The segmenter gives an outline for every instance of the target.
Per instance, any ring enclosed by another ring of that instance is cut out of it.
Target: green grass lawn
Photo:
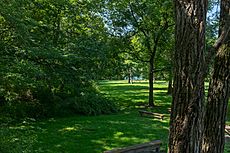
[[[133,84],[129,84],[125,81],[103,81],[99,83],[99,90],[109,97],[117,101],[120,107],[121,111],[116,114],[96,116],[77,116],[62,118],[53,118],[41,121],[36,121],[28,119],[21,123],[14,125],[1,125],[0,130],[0,152],[7,153],[22,153],[20,152],[28,153],[32,152],[39,153],[100,153],[107,150],[139,143],[147,142],[152,140],[159,139],[163,142],[162,148],[165,149],[167,144],[169,121],[168,107],[169,109],[172,96],[166,95],[167,83],[162,81],[157,81],[154,86],[155,88],[154,94],[156,107],[150,111],[161,113],[167,115],[164,120],[150,118],[140,117],[137,110],[144,109],[144,104],[148,103],[148,86],[147,82],[136,82]],[[230,147],[229,142],[225,147]]]

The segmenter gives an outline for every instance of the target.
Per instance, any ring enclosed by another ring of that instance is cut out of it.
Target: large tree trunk
[[[203,148],[203,153],[224,153],[225,135],[225,129],[226,113],[228,104],[228,100],[230,95],[230,34],[228,30],[226,32],[224,29],[225,27],[229,28],[230,16],[230,4],[229,0],[221,0],[220,30],[220,34],[225,35],[225,39],[218,49],[216,57],[215,56],[214,70],[211,81],[209,86],[207,107],[204,123],[204,130],[203,145],[202,150]]]
[[[175,0],[176,30],[175,37],[176,35],[176,40],[174,58],[175,64],[174,62],[175,71],[174,69],[173,94],[173,98],[171,112],[170,124],[169,147],[169,153],[199,153],[201,150],[202,134],[202,130],[204,94],[204,75],[203,73],[205,41],[205,29],[207,6],[207,0]]]
[[[215,63],[213,75],[211,80],[210,83],[208,94],[208,100],[207,107],[204,124],[205,128],[204,132],[203,147],[203,153],[222,153],[224,149],[225,136],[225,128],[226,114],[229,96],[230,87],[230,45],[225,45],[227,46],[223,46],[219,49],[217,57],[215,59]]]
[[[149,106],[152,107],[154,106],[153,88],[154,78],[154,57],[151,56],[149,64]]]

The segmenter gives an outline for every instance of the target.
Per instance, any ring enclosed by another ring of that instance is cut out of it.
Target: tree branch
[[[156,72],[169,71],[173,68],[171,66],[167,66],[165,67],[164,67],[160,69],[156,69],[155,68],[154,73]]]
[[[139,57],[136,53],[135,53],[130,51],[132,50],[130,47],[127,49],[131,50],[129,51],[126,50],[125,52],[131,55],[132,55],[132,57],[139,61],[146,63],[147,63],[151,62],[148,60],[144,60]]]
[[[224,43],[226,39],[230,30],[230,28],[227,24],[226,27],[225,25],[219,37],[216,41],[214,45],[213,46],[217,51],[221,45],[222,43],[223,45],[223,41]]]
[[[148,37],[148,36],[146,32],[140,25],[138,21],[135,16],[132,5],[131,3],[129,4],[130,12],[135,22],[136,26],[138,29],[139,30],[146,36],[144,37]],[[142,18],[144,17],[139,17]]]
[[[222,44],[226,41],[230,31],[230,27],[229,24],[226,24],[223,28],[223,29],[219,37],[214,44],[209,50],[207,55],[205,59],[206,60],[205,63],[205,76],[207,75],[208,71],[208,66],[209,66],[211,61],[215,55]]]

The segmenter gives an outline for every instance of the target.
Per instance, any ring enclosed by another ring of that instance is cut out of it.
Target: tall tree
[[[33,104],[33,108],[39,107],[44,111],[34,111],[34,115],[37,117],[39,113],[49,113],[56,109],[50,105],[53,104],[60,108],[65,105],[68,106],[73,102],[77,105],[70,107],[81,111],[76,103],[81,103],[81,99],[86,99],[87,94],[95,91],[91,84],[91,80],[99,77],[102,73],[98,73],[98,67],[102,65],[105,58],[107,57],[109,45],[111,40],[105,33],[105,27],[102,18],[96,10],[97,6],[89,1],[49,0],[11,0],[13,1],[3,0],[0,6],[0,72],[0,97],[6,101],[6,103],[15,104],[21,101],[20,105]],[[59,106],[56,105],[57,100],[53,100],[56,96],[63,100],[59,101]]]
[[[153,83],[154,80],[155,60],[156,55],[161,46],[165,45],[170,36],[169,30],[172,25],[174,25],[171,17],[172,15],[172,7],[170,1],[163,1],[141,0],[131,0],[117,1],[111,0],[108,4],[108,14],[106,14],[111,20],[111,28],[116,30],[111,30],[111,34],[112,33],[123,35],[131,35],[131,42],[136,42],[131,48],[129,53],[136,59],[146,63],[149,65],[149,71],[148,75],[149,83],[149,106],[154,106]]]
[[[170,125],[169,148],[169,153],[197,153],[201,151],[202,123],[204,96],[204,76],[203,72],[205,43],[205,28],[206,20],[207,4],[207,0],[174,0],[175,9],[175,18],[176,24],[175,33],[175,37],[174,68],[175,66],[174,75],[174,82],[173,99],[172,103]]]
[[[219,38],[216,42],[214,46],[217,52],[215,57],[214,68],[211,80],[210,80],[207,103],[207,108],[205,116],[204,125],[204,129],[203,148],[202,146],[203,153],[220,153],[224,152],[225,136],[225,125],[228,102],[230,94],[230,31],[230,0],[221,0],[220,11],[220,21]]]

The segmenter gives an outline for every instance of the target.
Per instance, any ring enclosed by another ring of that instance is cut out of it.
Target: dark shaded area
[[[25,141],[21,148],[16,148],[20,151],[28,149],[31,150],[42,153],[54,151],[58,153],[65,152],[78,152],[91,153],[93,152],[98,153],[107,150],[107,148],[114,148],[127,146],[131,145],[150,141],[154,139],[159,139],[164,141],[164,143],[168,141],[164,138],[167,138],[168,131],[168,123],[164,122],[154,119],[147,118],[143,118],[138,115],[136,111],[130,112],[124,112],[120,114],[111,116],[84,117],[79,117],[65,118],[57,120],[53,119],[53,120],[37,123],[29,122],[31,123],[23,123],[14,128],[8,129],[8,130],[16,132],[18,136],[24,134],[24,138],[27,134],[28,137],[23,140],[19,137],[20,138],[11,145],[16,146],[24,141]],[[33,143],[29,145],[30,141]]]

